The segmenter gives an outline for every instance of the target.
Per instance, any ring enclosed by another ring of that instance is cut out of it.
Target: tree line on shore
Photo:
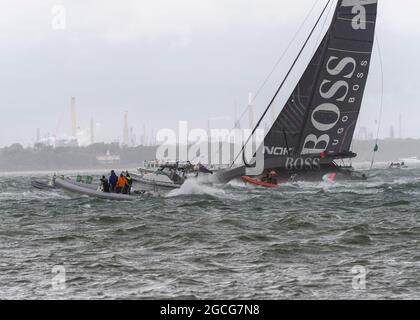
[[[155,160],[156,154],[157,146],[148,146],[124,147],[117,143],[98,143],[83,147],[72,147],[68,146],[55,148],[41,144],[36,144],[32,147],[23,147],[21,144],[17,143],[6,147],[0,148],[0,171],[45,170],[90,169],[94,169],[109,168],[113,166],[124,167],[135,167],[139,165],[144,161]],[[379,150],[376,155],[376,161],[396,161],[402,158],[412,157],[416,157],[420,158],[420,140],[410,139],[387,139],[378,141]],[[354,161],[371,161],[376,141],[359,141],[355,140],[352,145],[352,150],[359,155]],[[119,160],[113,163],[105,163],[96,157],[106,155],[119,155]]]

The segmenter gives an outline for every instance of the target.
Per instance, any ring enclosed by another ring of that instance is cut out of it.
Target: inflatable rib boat
[[[248,176],[244,176],[241,178],[243,182],[257,186],[267,188],[276,188],[280,187],[280,186],[285,183],[275,184],[274,184],[255,179]]]
[[[112,200],[118,200],[125,201],[138,199],[145,194],[143,192],[138,192],[136,191],[129,195],[125,194],[107,193],[97,189],[95,185],[84,184],[75,182],[68,178],[66,179],[62,177],[56,177],[54,181],[55,186],[63,190],[74,194],[85,195],[92,197],[103,199]]]

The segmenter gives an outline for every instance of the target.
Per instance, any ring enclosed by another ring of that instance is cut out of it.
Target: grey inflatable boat
[[[54,181],[55,186],[63,190],[74,194],[85,195],[92,197],[103,199],[114,200],[119,200],[126,201],[138,199],[145,195],[145,192],[134,191],[130,195],[124,194],[110,193],[106,193],[100,190],[94,185],[85,184],[76,182],[68,178],[56,177]]]

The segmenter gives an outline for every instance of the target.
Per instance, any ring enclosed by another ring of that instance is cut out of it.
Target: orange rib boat
[[[257,186],[258,186],[266,188],[276,188],[280,187],[283,183],[279,184],[273,184],[255,179],[248,176],[244,176],[241,178],[243,182]]]

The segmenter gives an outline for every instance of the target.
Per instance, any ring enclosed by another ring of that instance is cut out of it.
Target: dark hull
[[[328,174],[335,173],[337,174],[335,181],[360,181],[367,180],[366,174],[355,170],[351,167],[342,167],[331,164],[322,164],[319,168],[313,169],[293,169],[289,170],[285,168],[276,168],[271,170],[276,171],[277,175],[276,179],[279,181],[288,181],[293,180],[294,182],[299,181],[318,182],[323,181],[324,176]],[[238,167],[233,169],[223,170],[214,175],[216,180],[221,183],[226,183],[230,181],[247,175],[245,167]],[[261,179],[262,175],[256,177]]]
[[[323,181],[324,177],[329,174],[336,173],[336,181],[360,181],[367,180],[367,176],[363,173],[355,170],[351,167],[325,166],[320,166],[322,167],[317,169],[311,170],[286,170],[283,168],[279,168],[275,169],[278,175],[278,180],[285,180],[292,179],[295,181],[301,181],[316,182]]]

